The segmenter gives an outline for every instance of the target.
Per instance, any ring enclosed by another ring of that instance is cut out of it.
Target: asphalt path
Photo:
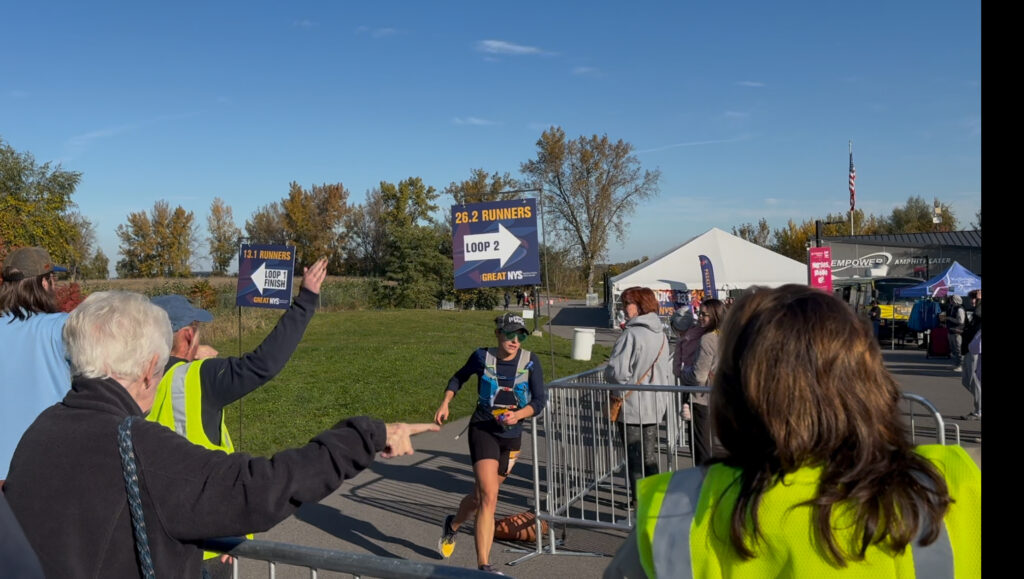
[[[440,432],[420,435],[414,439],[416,454],[389,460],[380,459],[318,504],[304,504],[297,513],[265,533],[258,533],[256,538],[308,546],[475,568],[475,551],[470,523],[461,528],[453,557],[446,562],[435,552],[445,515],[454,513],[461,498],[472,489],[473,481],[466,437],[454,438],[465,428],[468,417],[447,424]],[[958,430],[961,443],[980,465],[981,422],[960,420],[971,408],[971,398],[947,359],[931,359],[913,344],[895,350],[883,349],[884,362],[904,392],[921,395],[935,405],[946,422],[946,430],[951,440]],[[621,532],[570,528],[559,534],[558,554],[540,554],[510,567],[507,563],[535,550],[535,544],[495,542],[490,561],[507,575],[526,578],[570,577],[599,577],[626,536]],[[596,343],[612,345],[619,332],[605,327],[607,316],[603,308],[586,307],[583,302],[555,300],[542,305],[542,314],[551,316],[552,323],[539,329],[572,340],[577,328],[596,328]],[[534,499],[530,435],[524,435],[522,456],[503,486],[499,495],[498,518],[533,509]],[[922,407],[914,405],[914,419],[919,443],[935,442],[934,421],[925,417]],[[243,560],[240,569],[241,577],[268,576],[266,563]],[[275,577],[309,577],[308,570],[278,565]],[[341,574],[320,572],[318,577],[347,577]],[[572,552],[596,553],[604,556],[582,556]],[[532,347],[541,354],[540,339]],[[604,361],[594,358],[595,367]],[[908,421],[911,413],[909,404],[906,413]]]

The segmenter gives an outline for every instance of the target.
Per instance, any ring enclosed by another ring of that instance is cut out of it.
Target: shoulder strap
[[[142,575],[146,579],[155,579],[155,572],[149,546],[147,533],[138,482],[138,474],[132,437],[131,428],[132,423],[136,417],[129,414],[118,427],[118,442],[119,450],[122,461],[123,476],[125,481],[136,546],[138,552]]]

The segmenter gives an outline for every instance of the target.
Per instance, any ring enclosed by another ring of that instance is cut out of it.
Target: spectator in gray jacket
[[[655,295],[649,288],[631,287],[623,292],[620,299],[627,319],[624,330],[615,343],[604,376],[607,383],[622,384],[648,384],[668,386],[674,384],[671,357],[672,353],[657,313],[659,308]],[[616,393],[624,402],[617,422],[625,429],[627,449],[627,468],[632,483],[631,492],[635,498],[636,480],[659,472],[657,457],[658,425],[664,418],[671,399],[670,395],[651,392],[621,391]],[[674,440],[676,420],[669,420],[669,439]]]

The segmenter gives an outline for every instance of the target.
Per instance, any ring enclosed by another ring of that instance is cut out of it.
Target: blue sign
[[[452,206],[454,284],[456,289],[467,289],[502,286],[529,286],[540,285],[539,245],[537,239],[537,212],[535,198]]]
[[[252,307],[282,309],[287,309],[291,305],[293,275],[296,251],[294,246],[260,245],[249,245],[245,244],[241,246],[238,263],[238,282],[236,298],[236,305],[240,307]]]

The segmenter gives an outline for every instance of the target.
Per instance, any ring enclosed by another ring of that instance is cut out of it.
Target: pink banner
[[[813,247],[809,249],[808,271],[809,281],[809,286],[821,289],[828,292],[832,293],[831,252],[831,247]]]

